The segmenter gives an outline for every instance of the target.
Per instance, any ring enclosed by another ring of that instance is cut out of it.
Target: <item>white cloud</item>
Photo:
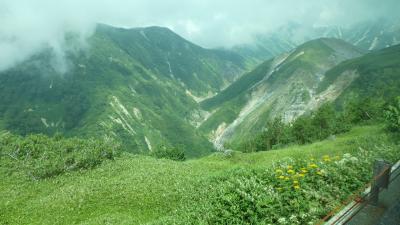
[[[334,24],[341,25],[381,16],[389,16],[396,15],[399,10],[398,0],[256,0],[241,1],[223,0],[82,0],[0,0],[0,71],[8,68],[25,59],[45,47],[50,47],[61,59],[67,47],[64,36],[68,32],[76,32],[82,40],[91,35],[97,22],[100,22],[116,26],[131,27],[156,25],[169,27],[182,36],[196,43],[206,47],[231,46],[237,44],[252,41],[253,34],[272,30],[290,21],[301,23],[330,25]]]

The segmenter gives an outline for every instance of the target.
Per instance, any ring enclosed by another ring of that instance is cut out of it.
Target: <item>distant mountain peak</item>
[[[325,37],[330,38],[338,38],[352,44],[365,51],[372,50],[377,50],[398,44],[400,44],[400,24],[398,19],[394,19],[390,20],[386,19],[376,19],[374,20],[361,22],[347,26],[334,26],[330,25],[322,26],[313,26],[309,24],[301,24],[294,22],[290,22],[273,31],[258,34],[254,37],[255,42],[233,47],[233,49],[239,53],[251,58],[255,61],[263,61],[274,57],[285,52],[289,51],[306,42],[312,40]]]

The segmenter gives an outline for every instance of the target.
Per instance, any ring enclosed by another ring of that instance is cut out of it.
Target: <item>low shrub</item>
[[[382,158],[394,162],[400,158],[400,154],[396,145],[378,144],[386,143],[383,136],[372,139],[361,139],[357,141],[361,149],[352,154],[336,155],[326,155],[321,158],[299,159],[291,159],[278,162],[273,168],[263,169],[237,169],[226,174],[213,178],[210,182],[205,182],[197,196],[193,196],[193,202],[189,202],[170,216],[157,221],[156,224],[314,224],[339,205],[349,196],[362,190],[365,185],[372,177],[372,164],[376,158]]]
[[[150,155],[157,158],[163,158],[178,161],[184,161],[186,158],[185,153],[183,149],[184,148],[179,146],[175,147],[170,147],[165,145],[161,145],[154,149],[153,149]]]
[[[400,97],[398,97],[393,105],[390,105],[386,111],[385,112],[385,116],[387,128],[392,132],[396,132],[400,133]]]
[[[77,138],[62,138],[59,134],[54,137],[50,137],[43,135],[31,135],[24,137],[14,135],[7,133],[3,133],[0,137],[0,160],[7,160],[10,168],[24,171],[34,179],[46,178],[58,175],[66,172],[93,168],[106,160],[113,160],[119,150],[119,145],[110,140],[101,140],[89,139],[85,140]]]

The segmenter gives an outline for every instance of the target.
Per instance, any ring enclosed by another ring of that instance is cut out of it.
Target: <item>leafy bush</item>
[[[367,99],[357,100],[351,100],[346,103],[344,109],[344,117],[345,115],[347,121],[353,124],[359,124],[364,123],[370,121],[380,121],[382,118],[382,113],[385,103],[383,100],[375,98],[365,98]]]
[[[323,140],[329,137],[329,136],[349,131],[351,126],[343,113],[335,111],[335,110],[332,104],[323,104],[318,110],[314,112],[309,115],[305,115],[298,118],[293,122],[291,127],[293,138],[296,143],[303,144],[310,143],[319,140]]]
[[[281,144],[285,144],[290,142],[290,127],[282,122],[282,119],[279,117],[267,123],[267,129],[257,136],[251,141],[247,143],[243,146],[243,152],[251,152],[265,150],[273,149],[275,146],[279,146]]]
[[[157,158],[163,158],[178,161],[183,161],[186,159],[184,150],[183,149],[181,146],[175,147],[170,147],[165,145],[161,145],[159,146],[151,152],[151,155]]]
[[[390,131],[395,132],[400,132],[400,97],[398,97],[395,102],[395,104],[389,106],[387,110],[385,111],[385,115],[387,127]]]
[[[169,217],[161,219],[157,224],[313,224],[339,205],[352,194],[361,190],[364,185],[372,178],[372,164],[375,158],[383,158],[389,161],[394,162],[400,158],[397,145],[381,145],[377,143],[385,143],[386,136],[379,136],[372,139],[361,138],[356,141],[361,149],[352,155],[348,153],[340,156],[326,155],[320,158],[311,158],[307,160],[288,159],[277,163],[273,169],[237,169],[226,174],[213,178],[211,182],[205,182],[198,196],[193,196],[193,202],[189,202]]]
[[[300,144],[304,144],[312,142],[316,133],[315,129],[313,126],[312,120],[311,116],[307,115],[305,115],[298,118],[292,123],[292,127],[291,131],[294,139],[295,141],[296,142]]]
[[[0,160],[11,162],[10,167],[16,171],[22,170],[35,179],[46,178],[58,175],[66,172],[92,168],[100,164],[104,161],[114,159],[119,149],[119,145],[109,140],[98,140],[90,139],[86,140],[75,138],[64,139],[59,135],[52,137],[41,135],[32,135],[25,137],[18,136],[7,133],[3,133],[0,137]]]

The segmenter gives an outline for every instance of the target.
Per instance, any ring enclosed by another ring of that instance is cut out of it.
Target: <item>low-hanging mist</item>
[[[81,46],[85,46],[85,41],[93,32],[97,23],[104,23],[116,26],[127,27],[149,26],[153,25],[166,26],[189,40],[206,47],[227,47],[252,41],[254,34],[271,31],[282,25],[291,21],[303,24],[316,25],[339,25],[344,26],[365,20],[382,17],[393,18],[399,10],[399,3],[395,0],[358,0],[352,1],[338,0],[334,1],[322,0],[302,0],[298,1],[290,0],[279,1],[275,0],[257,0],[232,2],[227,0],[214,1],[208,0],[192,0],[186,1],[172,0],[160,1],[152,0],[148,1],[140,0],[131,1],[121,0],[108,0],[102,1],[88,0],[84,1],[72,0],[62,0],[58,1],[44,0],[33,1],[25,0],[2,0],[0,4],[0,71],[7,69],[26,59],[45,48],[51,49],[55,57],[58,70],[62,71],[66,69],[63,62],[65,53],[69,48],[65,37],[65,33],[76,33]]]

